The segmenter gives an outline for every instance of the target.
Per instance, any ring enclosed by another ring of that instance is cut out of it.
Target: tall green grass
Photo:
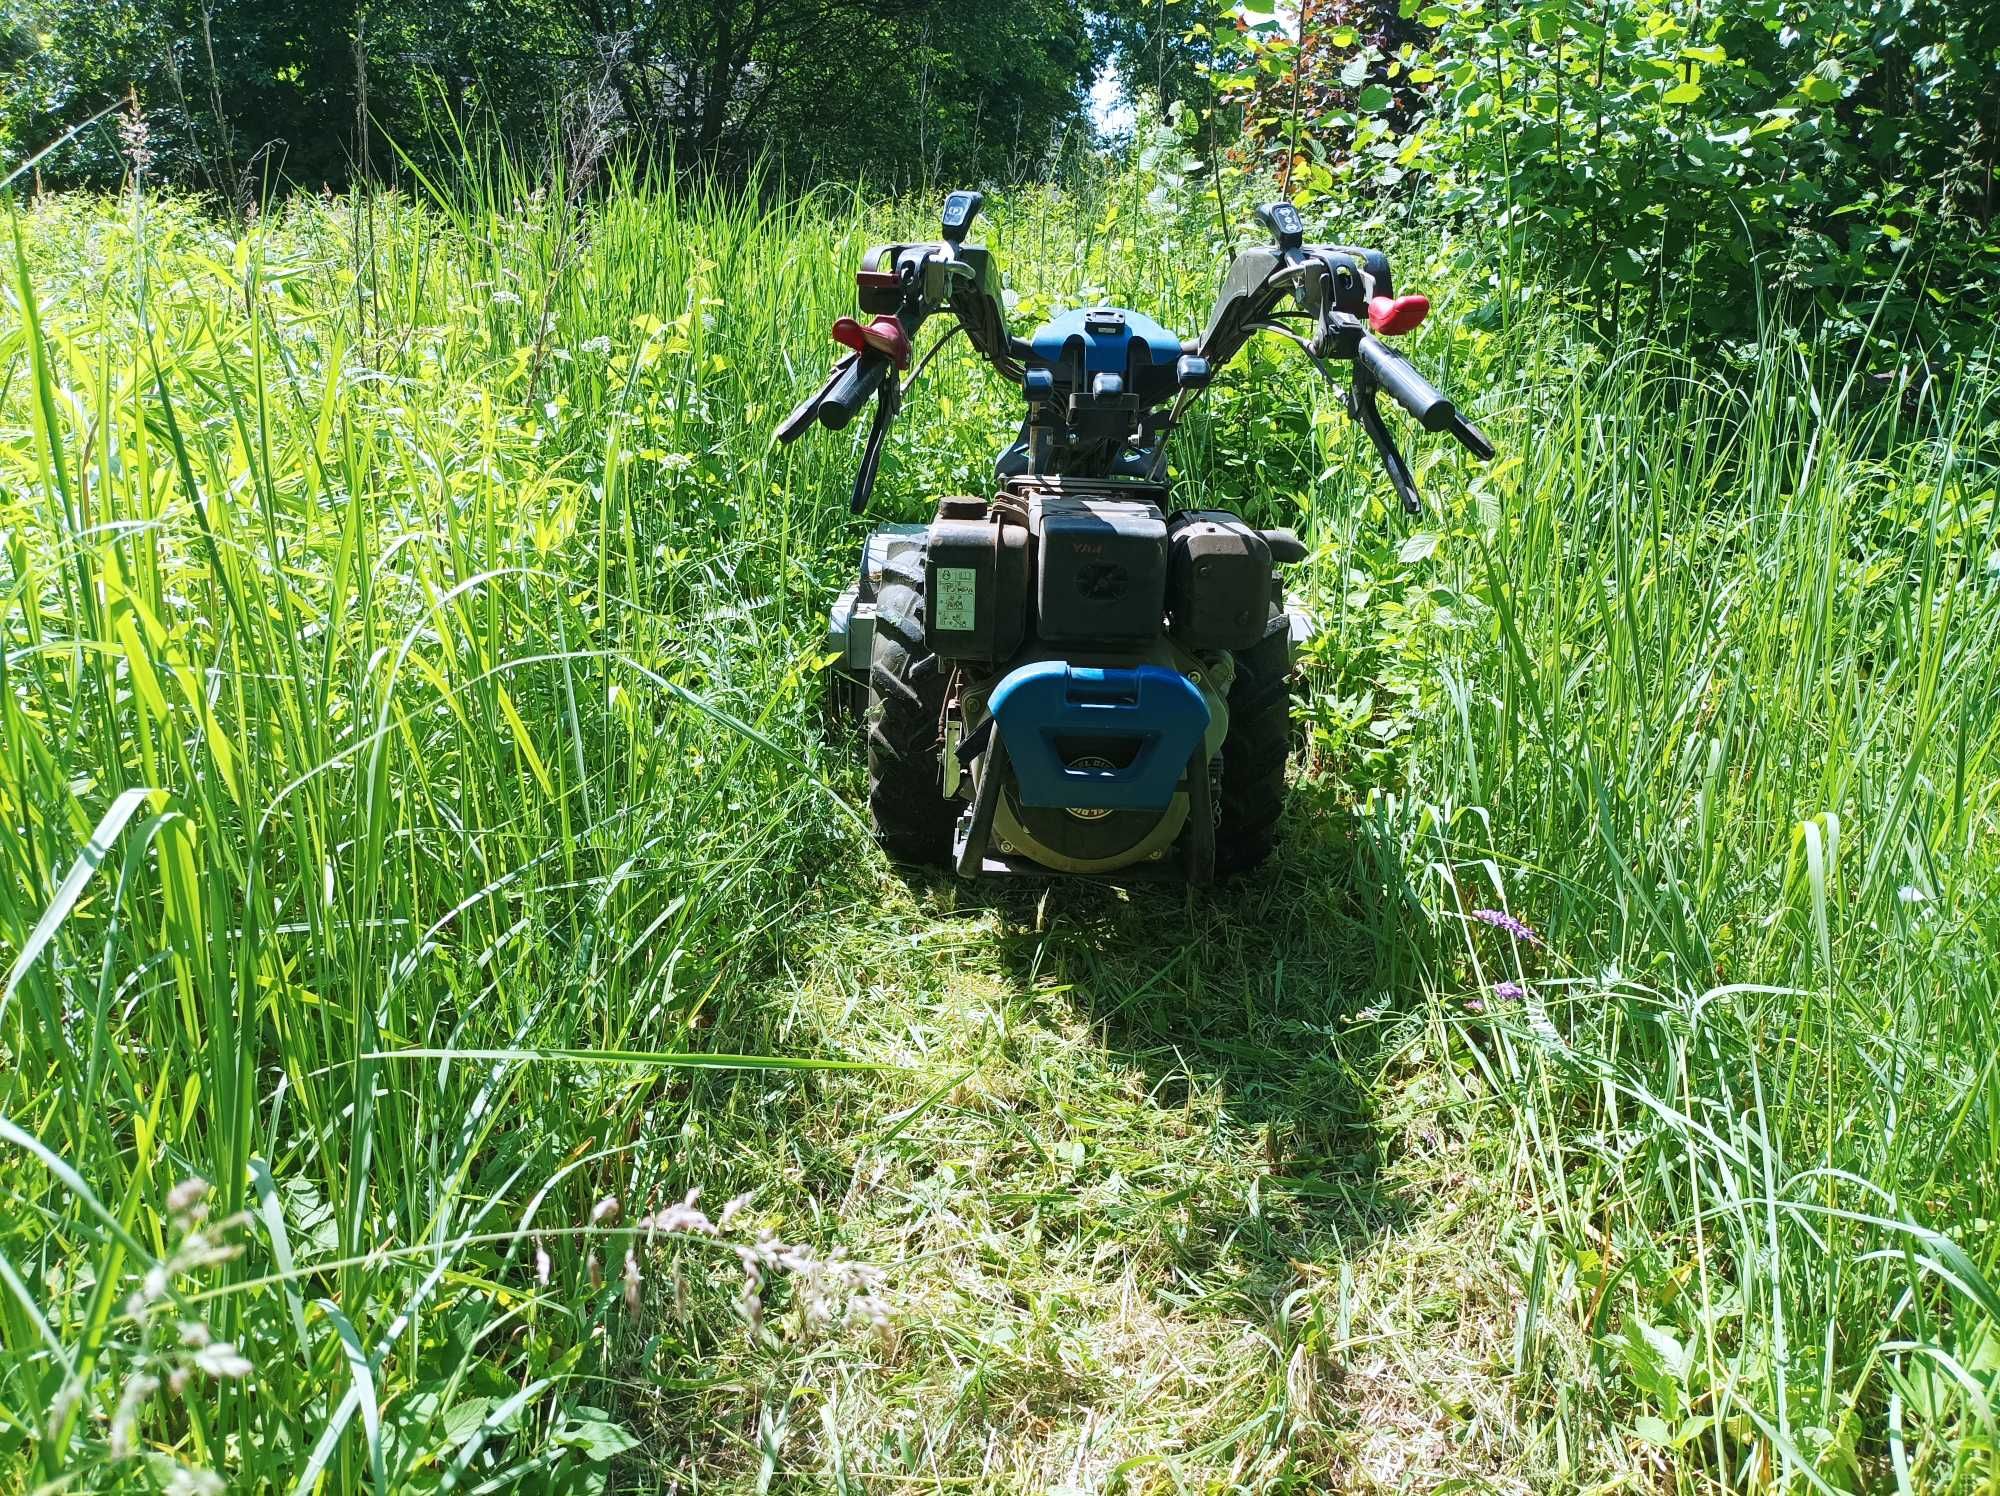
[[[1565,1460],[1607,1425],[1678,1489],[2000,1490],[2000,1428],[2000,1002],[1992,959],[2000,870],[1990,843],[2000,780],[2000,410],[1989,357],[1933,381],[1872,369],[1774,325],[1755,348],[1709,346],[1687,325],[1601,347],[1499,276],[1446,302],[1485,328],[1430,329],[1418,352],[1501,433],[1499,462],[1462,480],[1450,461],[1433,478],[1443,509],[1397,533],[1379,503],[1316,510],[1333,553],[1314,575],[1324,618],[1309,706],[1320,771],[1348,784],[1382,988],[1404,995],[1408,1046],[1446,1053],[1467,1115],[1515,1134],[1504,1188],[1518,1193],[1519,1322],[1508,1371],[1524,1429],[1541,1425]],[[1596,1379],[1579,1387],[1537,1327],[1559,1319],[1588,1336]],[[1363,458],[1336,432],[1323,480]]]
[[[817,675],[823,612],[866,528],[843,511],[851,452],[830,438],[775,450],[768,431],[817,373],[863,244],[926,227],[915,208],[823,194],[785,208],[623,184],[585,201],[494,169],[435,196],[296,202],[237,236],[171,200],[53,200],[16,215],[0,347],[0,959],[0,1119],[0,1464],[26,1483],[119,1484],[125,1451],[252,1486],[576,1488],[716,1450],[768,1483],[739,1429],[750,1392],[712,1375],[719,1347],[749,1338],[730,1238],[647,1249],[630,1228],[642,1210],[761,1187],[747,1220],[795,1232],[758,1117],[812,1104],[816,1062],[883,1059],[800,1050],[779,993],[807,913],[868,929],[879,884],[853,805],[853,744],[821,735]],[[1282,350],[1258,350],[1190,427],[1174,459],[1190,492],[1302,526],[1315,544],[1309,811],[1351,815],[1380,980],[1469,1113],[1511,1136],[1523,1279],[1509,1395],[1573,1448],[1618,1429],[1641,1468],[1679,1487],[1992,1489],[2000,1322],[2000,1082],[1993,979],[1996,551],[1992,391],[1969,379],[1909,407],[1777,334],[1731,378],[1641,343],[1598,350],[1551,312],[1471,331],[1477,280],[1448,278],[1416,357],[1472,402],[1506,453],[1490,473],[1426,452],[1440,518],[1392,520],[1355,434]],[[1209,220],[1150,200],[1138,180],[1001,207],[988,231],[1031,314],[1101,293],[1194,328],[1222,264]],[[877,507],[914,519],[929,492],[981,489],[1013,406],[964,360],[941,360],[909,405]],[[1575,1386],[1539,1348],[1557,1319],[1588,1329],[1596,1375]],[[1537,929],[1534,945],[1470,917],[1500,906]]]
[[[1509,401],[1540,424],[1500,483],[1491,525],[1447,540],[1438,567],[1467,614],[1424,651],[1436,702],[1413,755],[1405,842],[1411,892],[1448,920],[1480,906],[1509,908],[1536,925],[1545,949],[1466,922],[1458,968],[1528,993],[1454,1028],[1487,1093],[1516,1119],[1516,1182],[1546,1226],[1524,1286],[1526,1323],[1555,1304],[1585,1314],[1605,1379],[1665,1466],[1735,1487],[1995,1489],[1993,1392],[2000,1369],[2000,1009],[1991,954],[2000,872],[1991,843],[2000,727],[2000,595],[1993,388],[1968,375],[1908,399],[1774,335],[1745,375],[1724,380],[1701,360],[1621,349],[1599,366],[1523,381]],[[1541,1384],[1527,1350],[1516,1368],[1526,1395],[1562,1400],[1575,1390]]]
[[[687,1376],[703,1321],[619,1329],[634,1345],[579,1363],[617,1298],[622,1235],[595,1250],[611,1266],[602,1289],[580,1236],[600,1198],[619,1197],[627,1217],[696,1188],[725,1199],[735,1184],[708,1127],[715,1056],[779,1046],[745,993],[823,861],[852,854],[856,822],[817,764],[814,680],[798,647],[819,604],[823,523],[783,501],[763,429],[783,372],[756,353],[803,342],[790,307],[832,300],[833,233],[729,203],[622,202],[586,228],[561,201],[515,215],[381,199],[344,208],[305,203],[236,242],[183,206],[73,201],[17,219],[5,365],[4,859],[7,1198],[3,1439],[36,1481],[78,1468],[115,1481],[102,1424],[137,1374],[164,1378],[180,1320],[203,1321],[256,1369],[144,1401],[147,1440],[233,1480],[289,1484],[316,1457],[339,1488],[435,1473],[488,1417],[481,1477],[561,1456],[579,1394],[515,1396],[597,1378],[635,1352]],[[210,1218],[242,1256],[185,1272],[124,1307],[149,1265],[181,1255],[191,1218],[165,1204],[184,1177],[211,1182]],[[724,265],[767,294],[722,300]],[[528,1269],[535,1235],[555,1259],[546,1285]]]

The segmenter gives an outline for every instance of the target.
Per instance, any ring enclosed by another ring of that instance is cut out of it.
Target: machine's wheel
[[[941,866],[948,862],[959,803],[942,797],[942,719],[948,680],[925,644],[925,584],[921,552],[912,548],[888,559],[878,588],[868,698],[868,800],[877,838],[893,860]]]
[[[1264,639],[1250,649],[1236,653],[1236,674],[1228,698],[1228,730],[1221,751],[1222,766],[1216,829],[1216,870],[1219,877],[1247,871],[1264,861],[1274,846],[1283,809],[1290,736],[1291,685],[1289,623],[1282,611],[1275,616]]]

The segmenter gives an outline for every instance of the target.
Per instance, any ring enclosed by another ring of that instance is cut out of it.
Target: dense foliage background
[[[1773,303],[1817,311],[1857,335],[1872,325],[1938,339],[1965,321],[1978,347],[2000,288],[2000,240],[1994,232],[1996,158],[2000,156],[2000,5],[1920,0],[1486,0],[1307,0],[1296,28],[1247,6],[1249,24],[1225,30],[1234,67],[1221,91],[1243,102],[1255,150],[1303,202],[1394,200],[1485,227],[1613,325],[1636,291],[1665,289],[1694,334],[1746,333]]]
[[[460,127],[488,131],[532,156],[558,135],[674,160],[682,169],[739,173],[760,153],[794,178],[868,176],[882,186],[939,174],[970,180],[1010,180],[1045,172],[1087,141],[1083,97],[1114,42],[1092,32],[1092,19],[1115,11],[1044,0],[999,0],[974,7],[938,0],[528,0],[512,5],[483,0],[246,0],[221,8],[191,0],[75,6],[47,0],[8,0],[0,64],[6,68],[0,149],[17,161],[132,91],[150,122],[154,172],[170,180],[206,186],[240,205],[266,196],[272,183],[338,186],[360,175],[397,175],[396,148],[431,162]],[[131,161],[109,130],[88,132],[41,164],[49,184],[115,184]]]
[[[974,7],[943,0],[350,0],[63,4],[10,0],[0,20],[0,159],[14,165],[128,97],[149,125],[139,149],[155,178],[206,187],[240,210],[291,184],[333,186],[455,156],[465,130],[491,135],[518,154],[592,160],[614,150],[739,179],[761,161],[769,185],[863,176],[878,186],[1025,180],[1069,171],[1102,134],[1092,87],[1176,123],[1189,149],[1187,172],[1268,176],[1303,205],[1447,218],[1481,230],[1474,253],[1516,271],[1483,314],[1504,317],[1506,296],[1572,294],[1607,328],[1661,300],[1703,335],[1744,335],[1774,302],[1828,319],[1852,336],[1918,334],[1922,357],[1980,344],[1981,311],[2000,297],[2000,243],[1993,232],[2000,139],[2000,4],[1930,0],[1311,0],[1275,8],[1271,0],[997,0]],[[115,184],[134,164],[134,146],[103,120],[37,162],[44,184]]]

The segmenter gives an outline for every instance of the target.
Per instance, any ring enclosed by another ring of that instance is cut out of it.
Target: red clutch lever
[[[908,369],[911,357],[910,341],[898,318],[881,314],[865,325],[851,317],[841,317],[833,324],[832,335],[836,341],[858,353],[875,352],[887,358],[899,370]]]
[[[1420,293],[1392,298],[1381,296],[1373,297],[1369,302],[1367,319],[1372,330],[1379,335],[1395,335],[1412,331],[1424,321],[1429,311],[1429,299]]]

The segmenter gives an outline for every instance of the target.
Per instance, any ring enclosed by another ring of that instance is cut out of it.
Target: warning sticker
[[[975,629],[977,571],[970,568],[940,568],[935,571],[933,602],[935,613],[935,626],[943,631],[968,632]]]

